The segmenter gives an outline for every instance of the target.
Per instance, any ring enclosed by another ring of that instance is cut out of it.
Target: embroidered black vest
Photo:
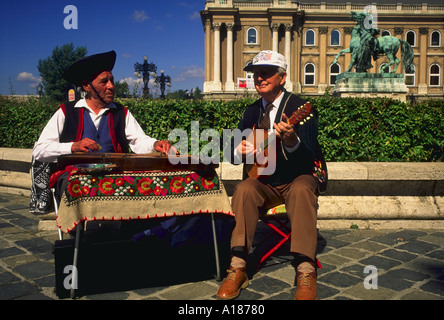
[[[120,104],[116,103],[115,102],[116,108],[110,108],[108,113],[103,116],[108,118],[108,128],[112,145],[112,152],[119,153],[129,153],[129,145],[125,133],[125,118],[128,110]],[[74,108],[75,102],[70,102],[72,103],[62,104],[60,107],[63,111],[65,115],[65,120],[64,127],[61,134],[60,142],[74,142],[79,141],[83,138],[85,126],[84,119],[85,108]],[[101,152],[109,152],[109,150],[104,150]]]

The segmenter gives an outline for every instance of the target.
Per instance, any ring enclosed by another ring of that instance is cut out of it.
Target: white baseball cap
[[[249,63],[244,67],[244,71],[253,71],[253,67],[258,66],[267,66],[280,67],[284,69],[285,71],[287,68],[287,62],[284,56],[281,54],[277,52],[269,50],[265,50],[260,52],[253,58],[253,61]]]

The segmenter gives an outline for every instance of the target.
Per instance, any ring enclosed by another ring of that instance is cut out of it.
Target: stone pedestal
[[[405,102],[408,89],[404,82],[403,74],[383,73],[359,73],[345,72],[337,76],[334,90],[333,91],[333,95],[339,97],[358,97],[362,98],[371,97],[375,98],[378,97],[386,97],[400,100]]]

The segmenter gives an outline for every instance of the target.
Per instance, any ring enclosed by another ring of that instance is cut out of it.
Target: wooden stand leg
[[[58,207],[59,205],[56,198],[55,193],[55,188],[52,188],[50,189],[53,197],[55,211],[56,217],[57,219],[58,213]],[[58,228],[59,240],[63,240],[63,236],[62,232],[60,228]]]
[[[213,236],[214,249],[215,253],[216,271],[217,271],[216,278],[217,281],[221,281],[220,263],[219,258],[219,252],[217,242],[217,237],[216,230],[215,226],[214,213],[211,213],[212,224]]]
[[[73,260],[73,269],[70,295],[73,300],[75,297],[75,290],[77,289],[78,283],[78,257],[80,242],[81,239],[83,234],[84,223],[82,222],[77,225],[76,229],[75,244]]]

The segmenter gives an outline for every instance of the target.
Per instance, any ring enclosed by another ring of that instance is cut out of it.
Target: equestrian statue
[[[333,64],[337,63],[338,58],[344,53],[351,53],[351,61],[349,66],[345,72],[350,72],[354,66],[356,72],[368,72],[365,70],[372,68],[371,59],[377,60],[380,55],[384,55],[388,58],[389,62],[384,68],[384,72],[388,72],[390,66],[394,65],[393,73],[395,73],[401,61],[401,60],[395,56],[401,46],[401,56],[405,73],[413,73],[413,59],[414,55],[411,46],[404,40],[391,36],[376,37],[379,33],[379,29],[372,26],[373,16],[368,12],[360,12],[350,11],[351,19],[358,23],[352,30],[352,36],[349,48],[341,50],[334,59]]]

